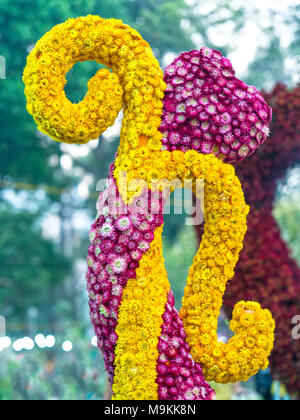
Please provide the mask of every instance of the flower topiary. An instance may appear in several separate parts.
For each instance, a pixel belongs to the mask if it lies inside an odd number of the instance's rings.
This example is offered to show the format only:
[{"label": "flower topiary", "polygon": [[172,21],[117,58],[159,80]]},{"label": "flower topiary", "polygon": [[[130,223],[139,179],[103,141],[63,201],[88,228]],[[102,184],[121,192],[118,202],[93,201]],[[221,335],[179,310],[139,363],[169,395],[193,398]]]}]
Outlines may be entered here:
[{"label": "flower topiary", "polygon": [[[200,154],[194,146],[181,150],[165,150],[162,139],[169,107],[173,99],[169,88],[167,94],[162,72],[149,46],[136,31],[118,20],[88,16],[83,18],[73,19],[55,27],[40,40],[30,54],[24,73],[25,90],[28,111],[32,114],[39,128],[56,140],[75,143],[83,143],[95,138],[111,124],[123,105],[124,111],[119,149],[115,161],[111,166],[106,190],[101,193],[97,205],[97,215],[90,233],[91,244],[89,248],[87,279],[91,317],[112,387],[113,399],[212,399],[215,393],[203,377],[221,382],[245,380],[267,365],[273,341],[274,322],[269,312],[253,302],[240,302],[235,309],[232,325],[235,335],[227,345],[217,342],[217,320],[226,283],[233,274],[246,230],[246,217],[248,210],[239,181],[232,166],[211,154]],[[167,278],[162,251],[163,208],[166,197],[186,179],[192,180],[191,187],[197,196],[199,192],[195,185],[197,179],[206,179],[205,200],[206,226],[203,239],[189,274],[180,318],[174,306],[174,298]],[[223,84],[221,92],[214,91],[220,122],[229,108],[234,116],[233,103],[241,111],[245,104],[258,116],[256,121],[243,123],[241,116],[237,116],[237,129],[250,130],[246,145],[236,149],[238,158],[245,157],[264,140],[271,112],[255,89],[247,87],[228,73],[229,63],[216,51],[204,49],[191,56],[204,56],[212,62],[220,63],[228,88]],[[66,82],[65,75],[75,62],[96,59],[114,71],[100,70],[90,82],[87,95],[80,104],[75,105],[66,99],[63,89]],[[202,74],[207,83],[198,101],[206,97],[213,85],[206,73],[210,72],[209,61],[204,67],[200,61],[189,81],[198,84]],[[245,92],[239,97],[233,97],[238,91]]]}]

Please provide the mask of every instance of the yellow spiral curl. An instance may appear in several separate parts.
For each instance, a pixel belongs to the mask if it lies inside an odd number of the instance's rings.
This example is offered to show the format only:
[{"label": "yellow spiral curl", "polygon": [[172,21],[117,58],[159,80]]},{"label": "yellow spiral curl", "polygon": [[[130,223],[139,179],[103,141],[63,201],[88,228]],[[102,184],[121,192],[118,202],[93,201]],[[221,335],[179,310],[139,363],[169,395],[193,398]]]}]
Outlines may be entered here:
[{"label": "yellow spiral curl", "polygon": [[[69,143],[84,143],[96,138],[112,124],[125,102],[119,153],[126,153],[131,148],[136,148],[149,143],[149,147],[160,144],[161,134],[158,130],[161,121],[162,103],[165,86],[162,72],[157,61],[154,57],[148,43],[144,41],[138,32],[118,20],[112,19],[105,20],[97,16],[88,16],[70,20],[53,28],[39,40],[28,57],[23,79],[25,84],[25,92],[27,99],[27,110],[34,118],[40,130],[56,140]],[[67,73],[76,62],[94,60],[111,68],[113,73],[103,68],[89,81],[87,94],[80,104],[72,104],[66,97],[64,90]]]}]

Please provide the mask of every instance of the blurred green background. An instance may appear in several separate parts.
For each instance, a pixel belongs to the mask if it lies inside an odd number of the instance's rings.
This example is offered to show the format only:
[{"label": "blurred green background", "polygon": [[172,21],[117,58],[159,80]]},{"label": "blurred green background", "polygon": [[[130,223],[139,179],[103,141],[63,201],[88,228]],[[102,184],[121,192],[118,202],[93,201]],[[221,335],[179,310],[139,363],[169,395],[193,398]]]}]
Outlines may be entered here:
[{"label": "blurred green background", "polygon": [[[71,17],[92,14],[121,19],[139,31],[152,47],[163,69],[178,53],[206,45],[220,50],[231,59],[239,77],[259,88],[270,89],[276,81],[282,81],[293,87],[300,79],[300,7],[297,0],[251,0],[244,2],[232,0],[52,0],[1,0],[0,7],[0,221],[0,338],[0,399],[104,399],[106,384],[106,378],[102,360],[96,348],[89,320],[87,298],[85,287],[85,256],[87,251],[89,226],[95,214],[96,182],[107,175],[108,167],[118,146],[121,115],[115,125],[98,140],[82,146],[59,144],[38,132],[32,118],[27,114],[22,77],[27,55],[37,40],[55,25]],[[193,227],[185,226],[183,215],[168,215],[166,219],[164,234],[164,253],[171,283],[179,305],[185,279],[196,249],[196,240]],[[280,223],[284,236],[291,246],[296,257],[300,261],[299,223],[300,219],[299,202],[300,171],[298,167],[292,169],[278,190],[278,198],[275,213]],[[96,72],[98,64],[87,62],[75,65],[68,75],[67,94],[72,101],[78,102],[83,98],[89,78]],[[218,397],[226,399],[263,398],[255,390],[255,378],[248,385],[218,387]],[[225,331],[224,320],[221,326]]]}]

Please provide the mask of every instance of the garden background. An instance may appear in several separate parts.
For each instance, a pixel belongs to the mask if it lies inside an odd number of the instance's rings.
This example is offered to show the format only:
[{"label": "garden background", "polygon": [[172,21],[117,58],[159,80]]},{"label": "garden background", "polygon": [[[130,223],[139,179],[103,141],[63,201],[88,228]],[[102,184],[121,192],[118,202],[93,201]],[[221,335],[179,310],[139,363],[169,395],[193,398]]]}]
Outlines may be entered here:
[{"label": "garden background", "polygon": [[[104,399],[106,384],[106,378],[102,360],[96,347],[89,321],[85,274],[89,227],[94,216],[97,196],[96,183],[107,175],[108,167],[118,146],[121,114],[116,124],[97,140],[86,145],[69,145],[57,143],[37,131],[31,116],[27,113],[22,75],[27,55],[37,40],[55,25],[71,17],[92,14],[121,19],[139,31],[150,44],[163,69],[179,52],[199,48],[204,45],[219,49],[231,59],[239,77],[261,89],[270,90],[278,80],[292,87],[300,81],[300,7],[297,0],[252,0],[245,2],[234,0],[103,0],[1,0],[0,7],[0,282],[0,399]],[[197,242],[193,227],[184,225],[185,215],[166,215],[164,233],[164,253],[167,268],[178,306],[181,300],[186,275],[196,250]],[[298,235],[300,219],[300,168],[296,167],[290,170],[284,182],[278,186],[275,215],[280,224],[283,236],[293,250],[293,254],[300,264],[300,240]],[[289,398],[276,383],[271,389],[273,396],[269,394],[270,377],[266,374],[253,379],[246,385],[218,386],[218,398],[228,399]],[[83,98],[89,78],[95,73],[98,67],[97,63],[85,62],[77,65],[68,73],[67,96],[76,103]],[[227,326],[224,318],[220,324],[221,333],[226,331]],[[269,391],[264,393],[261,384]]]}]

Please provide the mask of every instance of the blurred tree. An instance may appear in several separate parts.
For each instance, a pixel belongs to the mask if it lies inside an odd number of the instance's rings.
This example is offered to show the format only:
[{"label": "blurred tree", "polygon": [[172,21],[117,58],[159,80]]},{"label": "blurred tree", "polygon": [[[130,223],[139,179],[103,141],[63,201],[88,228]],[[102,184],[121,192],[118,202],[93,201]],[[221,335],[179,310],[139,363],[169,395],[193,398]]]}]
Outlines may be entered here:
[{"label": "blurred tree", "polygon": [[59,250],[51,241],[44,238],[37,222],[41,213],[33,213],[24,210],[20,212],[5,204],[0,207],[0,223],[2,227],[0,239],[0,264],[1,268],[0,281],[0,311],[10,322],[26,323],[26,310],[30,307],[37,307],[39,314],[39,322],[51,321],[55,304],[55,287],[66,275],[70,268],[70,261],[60,254]]},{"label": "blurred tree", "polygon": [[[294,34],[294,38],[290,46],[290,54],[293,56],[299,56],[300,54],[300,41],[299,43],[300,35],[300,4],[296,5],[292,8],[289,18],[289,22],[291,26],[292,25],[295,30]],[[299,67],[298,70],[297,68],[299,74],[300,69]],[[298,64],[299,66],[299,62],[298,60]]]},{"label": "blurred tree", "polygon": [[[299,41],[300,31],[300,6],[291,4],[291,2],[287,2],[282,9],[282,15],[279,20],[279,14],[270,7],[268,25],[262,30],[265,40],[259,44],[255,58],[249,66],[247,72],[247,83],[254,84],[255,86],[269,90],[274,86],[276,82],[280,81],[290,86],[293,86],[300,81],[300,45]],[[255,12],[252,13],[254,18]]]},{"label": "blurred tree", "polygon": [[286,177],[280,182],[278,187],[276,203],[274,211],[274,216],[279,224],[284,239],[290,248],[293,256],[300,265],[300,244],[299,237],[300,215],[300,210],[299,206],[300,198],[299,190],[300,178],[300,168],[298,166],[290,169]]},{"label": "blurred tree", "polygon": [[[88,339],[82,337],[82,333],[79,329],[69,328],[60,335],[56,335],[56,345],[50,349],[36,347],[30,351],[16,353],[10,348],[1,352],[0,376],[0,400],[90,400],[96,400],[103,399],[106,386],[106,376],[103,362],[98,349],[92,346]],[[61,347],[66,338],[73,343],[73,349],[69,352],[62,351]]]}]

